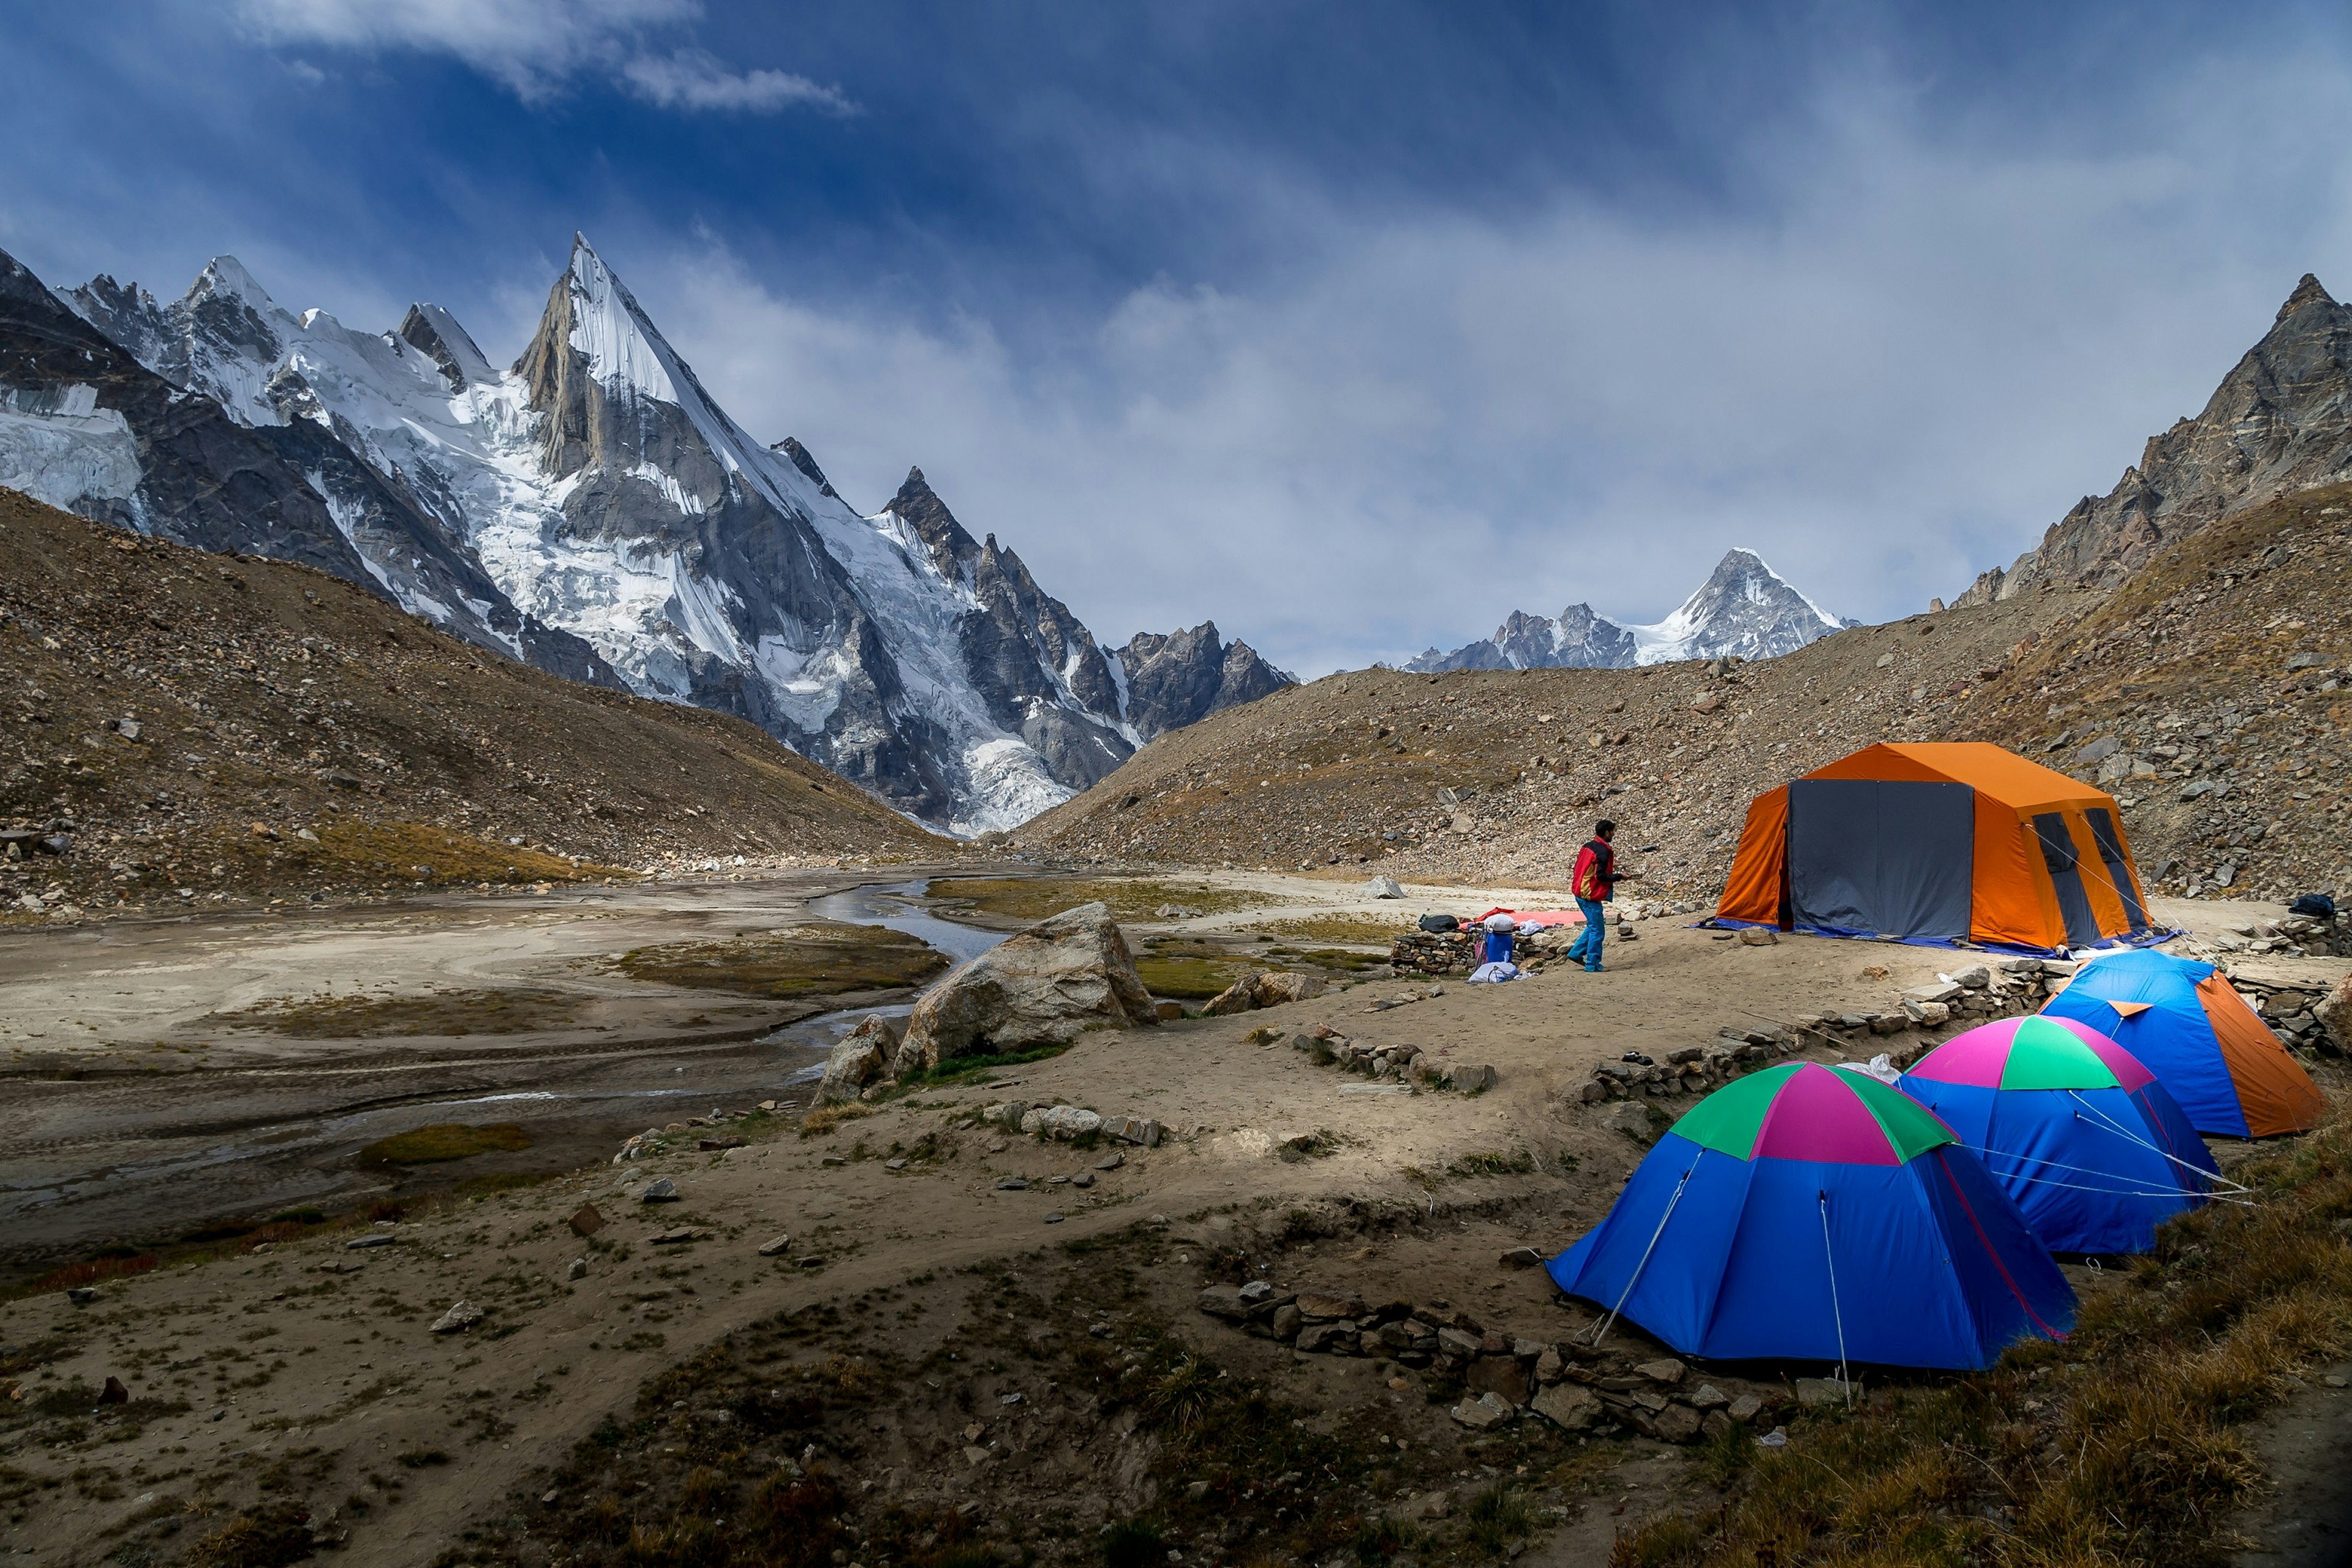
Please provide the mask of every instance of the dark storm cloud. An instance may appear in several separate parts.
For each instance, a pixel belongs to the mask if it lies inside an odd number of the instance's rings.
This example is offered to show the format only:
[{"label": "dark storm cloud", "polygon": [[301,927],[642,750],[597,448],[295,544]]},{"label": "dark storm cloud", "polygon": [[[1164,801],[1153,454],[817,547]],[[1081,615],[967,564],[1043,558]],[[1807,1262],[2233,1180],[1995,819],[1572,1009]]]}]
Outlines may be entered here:
[{"label": "dark storm cloud", "polygon": [[1657,618],[1732,544],[1748,545],[1836,613],[1902,614],[2016,553],[2084,490],[2105,490],[2151,433],[2196,406],[2305,269],[2343,274],[2347,196],[2336,153],[2352,91],[2341,29],[2327,12],[2090,11],[1594,8],[1569,17],[1496,7],[1173,6],[1147,18],[1083,7],[735,9],[669,0],[383,7],[355,0],[260,1],[207,23],[177,7],[20,27],[32,88],[0,113],[23,156],[0,174],[0,243],[62,283],[101,268],[175,289],[215,251],[236,251],[288,303],[386,323],[416,295],[451,304],[495,356],[520,347],[574,226],[585,227],[731,411],[766,439],[798,434],[858,505],[877,507],[917,461],[971,526],[997,532],[1105,637],[1213,617],[1307,673],[1483,635],[1510,607],[1551,613],[1578,598],[1625,618]]}]

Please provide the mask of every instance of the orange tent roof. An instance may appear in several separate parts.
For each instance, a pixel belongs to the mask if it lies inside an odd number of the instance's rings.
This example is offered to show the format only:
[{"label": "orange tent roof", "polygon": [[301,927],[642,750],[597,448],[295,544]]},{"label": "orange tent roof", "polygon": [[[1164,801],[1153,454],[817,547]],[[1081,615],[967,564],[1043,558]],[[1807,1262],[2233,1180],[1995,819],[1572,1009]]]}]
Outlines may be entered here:
[{"label": "orange tent roof", "polygon": [[1873,779],[1963,783],[2021,813],[2084,803],[2112,805],[2112,798],[2103,791],[1988,742],[1876,743],[1803,776],[1812,779]]}]

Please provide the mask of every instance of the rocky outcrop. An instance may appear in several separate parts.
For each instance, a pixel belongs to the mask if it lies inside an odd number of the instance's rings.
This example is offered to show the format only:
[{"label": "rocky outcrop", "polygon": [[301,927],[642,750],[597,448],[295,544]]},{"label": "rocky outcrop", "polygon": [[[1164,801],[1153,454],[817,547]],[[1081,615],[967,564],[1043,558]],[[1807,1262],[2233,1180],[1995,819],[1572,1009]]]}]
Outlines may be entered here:
[{"label": "rocky outcrop", "polygon": [[993,533],[977,544],[914,467],[883,515],[911,529],[945,580],[964,584],[978,605],[958,618],[956,632],[967,666],[992,719],[1041,753],[1056,781],[1081,789],[1099,781],[1133,752],[1134,746],[1119,730],[1120,700],[1108,661],[1090,633],[1063,604],[1044,593],[1016,552],[1000,547]]},{"label": "rocky outcrop", "polygon": [[1588,604],[1570,605],[1556,620],[1515,610],[1492,637],[1445,653],[1432,647],[1402,667],[1412,673],[1435,673],[1454,670],[1558,668],[1624,668],[1688,659],[1771,658],[1792,651],[1839,629],[1842,624],[1798,592],[1750,550],[1727,551],[1706,583],[1664,620],[1652,625],[1622,626],[1596,614]]},{"label": "rocky outcrop", "polygon": [[2240,510],[2292,491],[2352,479],[2352,308],[2335,301],[2314,276],[2305,274],[2283,304],[2268,331],[2225,376],[2197,417],[2184,418],[2147,442],[2142,457],[2105,497],[2084,497],[2010,567],[1986,572],[1954,605],[1990,603],[2051,585],[2114,587],[2166,545]]},{"label": "rocky outcrop", "polygon": [[1327,986],[1320,977],[1285,972],[1255,972],[1238,980],[1203,1005],[1203,1016],[1221,1016],[1309,999],[1321,994]]},{"label": "rocky outcrop", "polygon": [[835,1046],[826,1061],[816,1094],[816,1104],[823,1106],[856,1100],[868,1085],[883,1076],[901,1044],[898,1032],[887,1018],[870,1015]]},{"label": "rocky outcrop", "polygon": [[1089,1030],[1157,1024],[1159,1018],[1119,928],[1104,904],[1092,903],[1066,910],[1016,934],[956,970],[917,1003],[892,1066],[897,1076],[934,1068],[943,1059],[1069,1044]]},{"label": "rocky outcrop", "polygon": [[1244,642],[1223,643],[1213,621],[1169,635],[1139,633],[1117,653],[1126,686],[1125,713],[1130,728],[1147,741],[1229,708],[1254,701],[1297,684],[1293,677],[1269,664]]}]

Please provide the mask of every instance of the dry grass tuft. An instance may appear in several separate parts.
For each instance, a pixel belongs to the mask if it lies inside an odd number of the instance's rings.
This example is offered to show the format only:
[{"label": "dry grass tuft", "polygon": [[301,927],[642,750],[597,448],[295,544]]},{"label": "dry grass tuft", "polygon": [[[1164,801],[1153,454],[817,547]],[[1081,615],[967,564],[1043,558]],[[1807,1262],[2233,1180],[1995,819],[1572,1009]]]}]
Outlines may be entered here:
[{"label": "dry grass tuft", "polygon": [[1706,1472],[1726,1493],[1717,1512],[1664,1514],[1619,1537],[1612,1568],[1824,1564],[1950,1568],[1986,1561],[2014,1568],[2103,1568],[2200,1563],[2210,1555],[2221,1518],[2256,1495],[2263,1479],[2237,1428],[2284,1396],[2289,1376],[2352,1345],[2352,1245],[2333,1226],[2352,1209],[2352,1122],[2340,1119],[2240,1173],[2262,1197],[2257,1206],[2214,1205],[2176,1220],[2120,1284],[2086,1300],[2070,1342],[2019,1345],[1995,1369],[1936,1386],[1884,1391],[1857,1411],[1807,1415],[1780,1450],[1756,1449],[1745,1432],[1708,1453]]}]

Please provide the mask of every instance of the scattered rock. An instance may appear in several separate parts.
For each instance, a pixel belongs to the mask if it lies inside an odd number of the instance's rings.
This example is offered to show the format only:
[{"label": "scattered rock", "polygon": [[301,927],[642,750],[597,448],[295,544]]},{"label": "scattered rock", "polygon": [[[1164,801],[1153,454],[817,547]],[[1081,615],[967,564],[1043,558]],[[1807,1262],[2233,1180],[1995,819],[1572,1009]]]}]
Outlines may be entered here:
[{"label": "scattered rock", "polygon": [[1439,1489],[1415,1494],[1410,1498],[1397,1510],[1397,1517],[1408,1520],[1424,1521],[1444,1519],[1451,1516],[1453,1498],[1449,1491]]},{"label": "scattered rock", "polygon": [[789,1252],[792,1238],[787,1235],[778,1235],[760,1246],[756,1250],[758,1257],[778,1257]]},{"label": "scattered rock", "polygon": [[446,1334],[463,1331],[479,1323],[485,1315],[481,1310],[466,1300],[458,1300],[431,1325],[430,1331],[436,1334]]},{"label": "scattered rock", "polygon": [[1403,889],[1395,879],[1385,875],[1376,875],[1365,884],[1364,891],[1370,897],[1376,900],[1399,900],[1404,897]]},{"label": "scattered rock", "polygon": [[567,1265],[564,1277],[567,1281],[576,1281],[586,1278],[589,1271],[587,1261],[584,1258],[575,1258]]},{"label": "scattered rock", "polygon": [[569,1228],[577,1236],[583,1238],[592,1236],[602,1229],[607,1222],[593,1203],[584,1203],[568,1218]]},{"label": "scattered rock", "polygon": [[1362,1298],[1352,1293],[1342,1295],[1321,1292],[1303,1292],[1297,1299],[1297,1307],[1307,1320],[1320,1321],[1360,1319],[1366,1315],[1367,1308]]},{"label": "scattered rock", "polygon": [[1017,1192],[1029,1190],[1030,1184],[1024,1179],[1017,1176],[1008,1176],[998,1180],[995,1184],[995,1191]]},{"label": "scattered rock", "polygon": [[1795,1390],[1800,1404],[1806,1406],[1840,1405],[1846,1404],[1854,1392],[1847,1384],[1835,1378],[1817,1379],[1795,1379]]},{"label": "scattered rock", "polygon": [[99,1404],[129,1404],[131,1396],[126,1385],[116,1375],[108,1375],[99,1396]]},{"label": "scattered rock", "polygon": [[1700,1414],[1687,1405],[1674,1404],[1650,1418],[1653,1432],[1660,1440],[1678,1444],[1693,1442],[1700,1434],[1702,1420]]},{"label": "scattered rock", "polygon": [[97,1293],[94,1288],[88,1287],[69,1288],[66,1293],[69,1301],[78,1307],[89,1305],[96,1298]]},{"label": "scattered rock", "polygon": [[680,1201],[681,1195],[674,1182],[669,1178],[664,1177],[648,1184],[639,1194],[641,1203],[651,1204]]},{"label": "scattered rock", "polygon": [[1655,1136],[1646,1105],[1639,1100],[1629,1100],[1614,1103],[1601,1118],[1603,1127],[1622,1132],[1645,1145],[1653,1142]]},{"label": "scattered rock", "polygon": [[[1159,1146],[1164,1135],[1164,1129],[1156,1121],[1115,1115],[1103,1119],[1100,1129],[1103,1133],[1126,1142],[1150,1148]],[[1106,1162],[1097,1164],[1097,1169],[1116,1169],[1123,1157],[1115,1152]]]},{"label": "scattered rock", "polygon": [[1591,1427],[1601,1416],[1602,1407],[1597,1395],[1589,1388],[1575,1383],[1560,1382],[1539,1389],[1529,1404],[1535,1413],[1566,1430],[1581,1432]]},{"label": "scattered rock", "polygon": [[1047,1212],[1043,1222],[1049,1225],[1062,1223],[1065,1217],[1061,1212]]},{"label": "scattered rock", "polygon": [[[1125,1162],[1123,1152],[1114,1151],[1094,1163],[1093,1170],[1099,1172],[1109,1172],[1120,1169]],[[1112,1131],[1111,1123],[1122,1119],[1113,1118],[1106,1120],[1105,1131]],[[1119,1135],[1113,1131],[1114,1136]]]},{"label": "scattered rock", "polygon": [[706,1229],[690,1226],[679,1226],[656,1234],[649,1238],[650,1244],[657,1247],[680,1245],[707,1238],[713,1233]]},{"label": "scattered rock", "polygon": [[1123,935],[1105,905],[1097,902],[1064,911],[1006,940],[956,970],[917,1003],[893,1062],[895,1075],[934,1068],[943,1057],[1069,1044],[1088,1029],[1158,1024],[1159,1013],[1138,974]]},{"label": "scattered rock", "polygon": [[1746,945],[1777,945],[1779,942],[1778,932],[1769,927],[1741,927],[1737,933],[1737,942]]},{"label": "scattered rock", "polygon": [[380,1232],[358,1237],[345,1243],[346,1250],[357,1250],[369,1249],[394,1245],[398,1238],[392,1234]]},{"label": "scattered rock", "polygon": [[1686,1370],[1685,1363],[1675,1358],[1663,1358],[1637,1364],[1633,1370],[1639,1375],[1654,1383],[1669,1386],[1679,1384]]},{"label": "scattered rock", "polygon": [[[1059,1105],[1037,1110],[1024,1118],[1022,1130],[1051,1140],[1067,1142],[1098,1133],[1104,1126],[1104,1119],[1097,1112],[1076,1106]],[[1031,1126],[1031,1117],[1035,1118],[1035,1126]]]},{"label": "scattered rock", "polygon": [[1475,1401],[1467,1400],[1451,1408],[1449,1414],[1457,1423],[1475,1430],[1488,1430],[1507,1424],[1515,1419],[1517,1414],[1517,1408],[1492,1391],[1481,1394]]},{"label": "scattered rock", "polygon": [[1444,1081],[1447,1088],[1457,1092],[1476,1093],[1492,1088],[1498,1082],[1499,1075],[1495,1068],[1486,1064],[1449,1064],[1444,1070]]},{"label": "scattered rock", "polygon": [[1754,1421],[1764,1408],[1763,1401],[1756,1395],[1745,1394],[1732,1401],[1726,1411],[1730,1419],[1736,1422],[1747,1423]]},{"label": "scattered rock", "polygon": [[1155,1014],[1159,1021],[1162,1023],[1181,1021],[1185,1016],[1181,1003],[1171,1000],[1160,1000],[1153,1003]]}]

